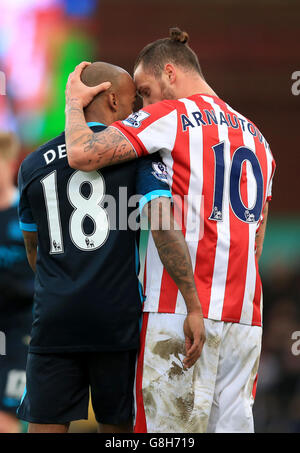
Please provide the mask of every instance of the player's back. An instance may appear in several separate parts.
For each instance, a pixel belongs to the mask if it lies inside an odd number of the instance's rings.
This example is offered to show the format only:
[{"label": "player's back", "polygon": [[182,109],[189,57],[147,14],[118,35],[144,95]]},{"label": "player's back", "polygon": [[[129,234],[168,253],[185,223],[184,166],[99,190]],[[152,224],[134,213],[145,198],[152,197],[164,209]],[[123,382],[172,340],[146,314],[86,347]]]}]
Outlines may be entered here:
[{"label": "player's back", "polygon": [[[22,229],[26,231],[38,230],[38,251],[35,289],[34,318],[30,350],[34,352],[49,352],[90,350],[94,349],[111,350],[134,349],[138,343],[138,319],[141,308],[141,301],[136,271],[136,231],[127,225],[127,218],[136,207],[128,207],[128,200],[135,192],[135,162],[88,173],[71,169],[67,163],[65,139],[64,133],[37,149],[23,161],[19,174],[19,187],[21,192],[20,215]],[[95,131],[101,131],[103,126],[91,127]]]},{"label": "player's back", "polygon": [[[205,316],[213,319],[261,325],[261,284],[255,254],[255,237],[264,206],[271,194],[271,182],[274,169],[274,161],[268,143],[255,125],[242,115],[235,111],[218,97],[205,95],[196,95],[176,101],[178,114],[177,136],[172,154],[173,166],[172,192],[188,196],[185,231],[194,267],[196,281]],[[201,221],[192,223],[195,218]]]},{"label": "player's back", "polygon": [[[168,172],[168,180],[174,200],[176,218],[183,230],[190,253],[197,287],[205,316],[216,320],[261,325],[262,290],[255,254],[255,238],[265,204],[270,198],[275,163],[268,144],[258,128],[250,121],[215,95],[196,94],[189,97],[176,100],[167,100],[147,106],[124,121],[114,124],[128,139],[140,156],[159,151]],[[152,240],[148,246],[148,269],[146,283],[147,298],[144,309],[150,311],[185,313],[187,308],[177,287],[160,264]]]}]

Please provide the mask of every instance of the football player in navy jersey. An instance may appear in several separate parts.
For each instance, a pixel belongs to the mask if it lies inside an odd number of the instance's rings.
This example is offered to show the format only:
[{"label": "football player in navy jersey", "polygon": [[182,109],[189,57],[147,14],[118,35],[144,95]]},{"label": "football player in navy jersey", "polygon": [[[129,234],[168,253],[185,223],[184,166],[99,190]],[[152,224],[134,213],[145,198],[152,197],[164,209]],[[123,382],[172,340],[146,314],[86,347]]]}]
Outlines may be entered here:
[{"label": "football player in navy jersey", "polygon": [[[27,386],[17,416],[29,422],[29,432],[67,432],[70,421],[87,418],[90,387],[93,407],[100,432],[131,432],[133,411],[132,401],[136,354],[139,342],[139,325],[142,309],[141,289],[137,275],[137,257],[138,223],[133,221],[137,216],[136,195],[140,195],[140,206],[151,205],[157,200],[166,200],[170,213],[171,195],[163,166],[158,155],[107,168],[103,171],[84,172],[72,169],[68,165],[64,132],[42,146],[23,161],[19,173],[20,206],[19,211],[20,225],[23,232],[29,262],[36,273],[33,320],[27,366]],[[136,96],[135,84],[129,74],[121,68],[99,62],[90,65],[83,71],[82,80],[86,85],[93,86],[110,79],[111,88],[95,97],[85,110],[86,123],[94,131],[100,131],[117,119],[125,119],[132,111]],[[189,263],[189,254],[180,230],[176,239],[183,244],[178,259]],[[162,254],[166,268],[176,280],[176,264]],[[157,231],[162,250],[168,240],[168,231]],[[186,272],[187,286],[193,278],[191,265]]]},{"label": "football player in navy jersey", "polygon": [[23,236],[19,226],[17,206],[19,197],[17,188],[14,183],[17,162],[20,147],[17,139],[14,134],[7,132],[0,132],[0,139],[0,322],[1,340],[5,339],[5,344],[1,344],[0,367],[0,433],[13,433],[22,431],[21,423],[16,417],[16,410],[20,402],[25,386],[25,373],[29,336],[31,328],[32,318],[33,285],[34,275],[28,264],[24,244]]}]

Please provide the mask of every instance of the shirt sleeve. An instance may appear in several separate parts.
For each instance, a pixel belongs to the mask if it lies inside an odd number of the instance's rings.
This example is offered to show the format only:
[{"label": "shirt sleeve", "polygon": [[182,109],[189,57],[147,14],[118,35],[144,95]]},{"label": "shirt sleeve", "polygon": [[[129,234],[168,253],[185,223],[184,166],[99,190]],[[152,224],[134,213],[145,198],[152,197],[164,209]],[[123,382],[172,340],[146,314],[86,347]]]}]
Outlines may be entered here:
[{"label": "shirt sleeve", "polygon": [[20,198],[18,207],[19,223],[20,227],[22,231],[34,232],[38,230],[37,226],[34,220],[31,209],[27,194],[26,186],[23,178],[22,169],[22,164],[18,174],[18,186]]},{"label": "shirt sleeve", "polygon": [[176,106],[169,101],[163,101],[158,103],[150,105],[143,109],[131,115],[123,121],[114,122],[110,127],[114,127],[122,133],[132,145],[138,157],[144,156],[162,150],[172,152],[175,143],[177,132],[177,113]]},{"label": "shirt sleeve", "polygon": [[159,153],[156,153],[138,160],[137,165],[136,188],[137,194],[141,195],[139,202],[140,213],[146,204],[156,198],[162,197],[173,198],[168,183],[168,176],[166,167],[162,161]]}]

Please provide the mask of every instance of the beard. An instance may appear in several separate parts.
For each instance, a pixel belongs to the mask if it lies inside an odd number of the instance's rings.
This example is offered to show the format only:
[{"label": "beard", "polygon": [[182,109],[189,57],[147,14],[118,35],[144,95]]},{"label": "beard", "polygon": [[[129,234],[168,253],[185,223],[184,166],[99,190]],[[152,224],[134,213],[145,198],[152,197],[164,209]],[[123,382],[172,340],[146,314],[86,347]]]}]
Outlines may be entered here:
[{"label": "beard", "polygon": [[177,97],[174,90],[170,87],[166,85],[163,81],[160,82],[161,96],[162,100],[173,100],[177,99]]}]

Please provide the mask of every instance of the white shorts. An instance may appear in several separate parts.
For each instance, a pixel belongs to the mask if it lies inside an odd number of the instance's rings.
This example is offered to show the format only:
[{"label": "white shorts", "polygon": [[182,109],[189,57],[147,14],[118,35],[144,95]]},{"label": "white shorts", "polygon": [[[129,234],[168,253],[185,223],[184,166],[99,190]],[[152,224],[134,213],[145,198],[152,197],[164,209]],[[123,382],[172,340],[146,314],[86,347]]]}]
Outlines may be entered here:
[{"label": "white shorts", "polygon": [[252,409],[255,395],[256,382],[261,348],[262,327],[258,327],[205,319],[206,341],[201,356],[193,367],[187,370],[182,367],[185,349],[183,326],[185,315],[160,313],[144,313],[141,334],[141,345],[136,369],[135,396],[136,415],[134,429],[136,433],[219,433],[223,432],[246,433],[254,432]]}]

